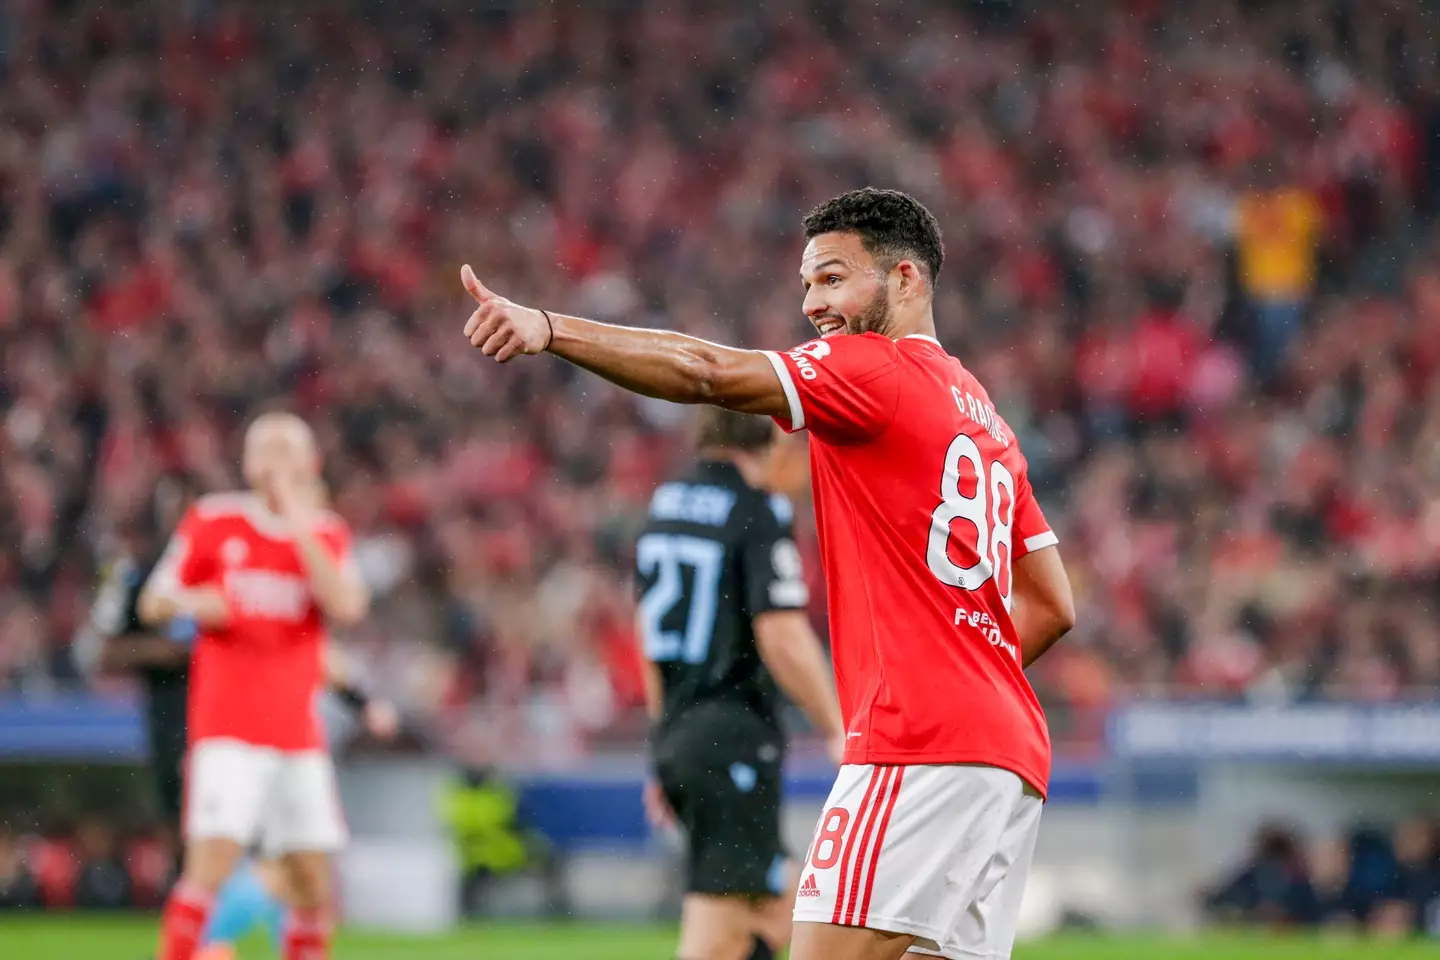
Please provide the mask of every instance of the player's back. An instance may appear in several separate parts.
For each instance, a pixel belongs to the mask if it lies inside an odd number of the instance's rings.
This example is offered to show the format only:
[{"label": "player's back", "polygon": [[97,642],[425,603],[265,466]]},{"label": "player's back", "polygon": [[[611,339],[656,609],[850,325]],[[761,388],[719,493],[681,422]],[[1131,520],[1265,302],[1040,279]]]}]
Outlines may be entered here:
[{"label": "player's back", "polygon": [[1042,710],[1023,674],[1018,639],[1009,613],[1012,559],[1056,542],[1030,490],[1026,464],[1014,437],[974,376],[930,337],[888,338],[868,334],[822,339],[773,358],[791,397],[791,425],[810,428],[816,514],[830,603],[832,645],[840,702],[846,719],[849,763],[982,763],[1006,768],[1044,790],[1049,774],[1049,739]]},{"label": "player's back", "polygon": [[[227,737],[288,750],[314,749],[323,743],[313,702],[322,682],[323,617],[313,597],[303,563],[289,530],[255,497],[248,494],[218,494],[200,498],[183,519],[161,564],[163,575],[175,577],[181,585],[219,588],[230,606],[231,620],[225,628],[200,633],[191,662],[190,739]],[[348,532],[339,518],[327,513],[316,531],[321,543],[339,558],[347,552]]]},{"label": "player's back", "polygon": [[648,520],[635,545],[639,592],[638,619],[645,656],[658,666],[664,690],[663,724],[669,726],[704,706],[724,705],[743,708],[778,730],[776,687],[760,657],[754,636],[753,617],[768,610],[803,607],[807,596],[790,530],[790,503],[748,485],[733,462],[703,459],[692,471],[659,487],[652,498]]}]

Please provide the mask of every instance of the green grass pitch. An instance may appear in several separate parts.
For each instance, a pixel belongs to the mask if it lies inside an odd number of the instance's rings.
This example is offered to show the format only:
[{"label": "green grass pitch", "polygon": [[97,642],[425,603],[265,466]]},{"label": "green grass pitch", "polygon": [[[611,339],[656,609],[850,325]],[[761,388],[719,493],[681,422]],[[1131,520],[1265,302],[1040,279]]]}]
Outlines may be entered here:
[{"label": "green grass pitch", "polygon": [[[335,960],[593,960],[672,960],[675,931],[663,926],[498,923],[469,927],[457,933],[437,938],[414,938],[347,931],[337,940]],[[1015,960],[1389,960],[1440,957],[1440,945],[1414,943],[1389,945],[1335,937],[1285,938],[1236,934],[1174,938],[1065,936],[1016,947]],[[154,947],[155,918],[101,918],[51,915],[0,919],[0,958],[38,960],[148,960]],[[246,943],[242,960],[273,960],[265,943]]]}]

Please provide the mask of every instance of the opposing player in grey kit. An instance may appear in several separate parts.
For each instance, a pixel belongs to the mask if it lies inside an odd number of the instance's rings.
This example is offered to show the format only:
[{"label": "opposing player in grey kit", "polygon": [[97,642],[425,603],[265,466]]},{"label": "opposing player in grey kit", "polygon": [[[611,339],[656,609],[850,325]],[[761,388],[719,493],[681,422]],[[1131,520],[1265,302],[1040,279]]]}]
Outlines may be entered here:
[{"label": "opposing player in grey kit", "polygon": [[778,432],[769,419],[708,407],[698,416],[698,463],[656,490],[636,546],[639,598],[637,624],[645,655],[647,700],[655,726],[651,740],[656,777],[647,787],[646,801],[653,820],[678,819],[689,839],[688,869],[679,948],[681,960],[768,960],[789,941],[792,926],[787,895],[794,890],[794,863],[788,859],[781,838],[782,767],[785,743],[780,721],[777,685],[802,709],[825,738],[837,763],[844,744],[843,727],[826,660],[805,611],[808,593],[792,529],[792,506],[782,494],[765,490],[774,471]]}]

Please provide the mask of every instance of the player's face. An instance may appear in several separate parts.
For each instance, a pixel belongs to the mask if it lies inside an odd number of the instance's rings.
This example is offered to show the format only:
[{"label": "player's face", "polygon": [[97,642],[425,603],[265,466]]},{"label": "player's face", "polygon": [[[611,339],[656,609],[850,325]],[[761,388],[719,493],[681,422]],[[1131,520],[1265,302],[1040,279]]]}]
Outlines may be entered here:
[{"label": "player's face", "polygon": [[887,333],[892,316],[887,275],[865,249],[859,237],[852,233],[837,232],[817,235],[807,245],[802,259],[801,278],[805,288],[804,311],[822,338],[844,334]]},{"label": "player's face", "polygon": [[247,481],[254,490],[266,491],[276,476],[283,473],[300,480],[312,480],[316,475],[317,463],[313,441],[304,425],[284,420],[256,423],[246,435],[242,465]]}]

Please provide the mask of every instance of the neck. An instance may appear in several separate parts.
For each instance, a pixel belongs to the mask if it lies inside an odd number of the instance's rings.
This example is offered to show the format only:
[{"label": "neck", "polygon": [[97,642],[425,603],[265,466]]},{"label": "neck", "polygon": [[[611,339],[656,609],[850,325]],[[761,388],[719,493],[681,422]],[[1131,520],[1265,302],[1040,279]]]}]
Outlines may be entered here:
[{"label": "neck", "polygon": [[278,515],[278,508],[276,503],[271,496],[262,490],[257,488],[252,488],[251,495],[256,503],[265,511],[269,513]]},{"label": "neck", "polygon": [[888,333],[892,339],[899,339],[907,336],[922,335],[937,339],[936,330],[931,302],[927,300],[923,305],[918,305],[912,309],[900,309],[896,310]]},{"label": "neck", "polygon": [[699,451],[703,459],[728,462],[734,465],[748,485],[759,488],[765,485],[765,469],[761,456],[754,453],[733,448],[711,447]]}]

